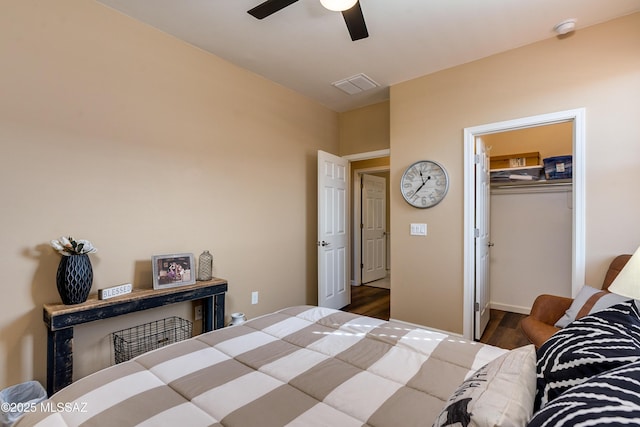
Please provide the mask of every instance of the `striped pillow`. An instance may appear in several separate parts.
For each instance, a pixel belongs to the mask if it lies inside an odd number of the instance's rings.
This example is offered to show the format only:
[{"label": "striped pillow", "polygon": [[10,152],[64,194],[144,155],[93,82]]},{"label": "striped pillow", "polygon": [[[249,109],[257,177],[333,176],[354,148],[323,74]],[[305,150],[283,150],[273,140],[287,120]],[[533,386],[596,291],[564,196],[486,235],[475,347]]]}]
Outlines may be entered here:
[{"label": "striped pillow", "polygon": [[585,382],[572,388],[561,395],[535,414],[529,423],[529,427],[550,427],[559,426],[568,427],[589,425],[594,426],[621,426],[640,425],[640,395],[637,390],[640,383],[640,362],[634,362],[611,370],[593,377]]},{"label": "striped pillow", "polygon": [[640,360],[640,312],[632,299],[575,321],[555,334],[541,346],[537,353],[537,364],[536,368],[537,386],[534,410],[542,408],[565,391],[576,385],[583,383],[592,377],[608,370]]}]

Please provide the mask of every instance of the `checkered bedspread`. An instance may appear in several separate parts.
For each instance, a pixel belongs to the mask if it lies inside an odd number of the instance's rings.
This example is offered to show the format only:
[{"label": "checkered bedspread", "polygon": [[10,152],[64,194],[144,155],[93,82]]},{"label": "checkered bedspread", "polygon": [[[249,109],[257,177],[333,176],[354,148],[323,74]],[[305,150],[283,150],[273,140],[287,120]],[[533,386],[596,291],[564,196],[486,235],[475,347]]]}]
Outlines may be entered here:
[{"label": "checkered bedspread", "polygon": [[476,369],[505,352],[501,349],[422,329],[325,308],[301,306],[289,308],[234,326],[207,333],[140,356],[130,361],[110,367],[82,379],[57,393],[35,413],[30,413],[18,421],[16,427],[41,426],[209,426],[269,427],[274,426],[430,426],[455,388]]}]

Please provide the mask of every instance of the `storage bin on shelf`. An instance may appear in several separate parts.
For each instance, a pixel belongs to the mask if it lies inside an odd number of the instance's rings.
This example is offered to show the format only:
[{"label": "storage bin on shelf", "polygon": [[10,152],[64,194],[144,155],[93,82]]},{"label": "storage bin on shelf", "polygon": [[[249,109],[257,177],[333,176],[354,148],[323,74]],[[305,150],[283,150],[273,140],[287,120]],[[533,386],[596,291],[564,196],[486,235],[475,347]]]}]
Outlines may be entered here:
[{"label": "storage bin on shelf", "polygon": [[527,153],[520,153],[496,156],[490,156],[490,169],[523,168],[521,167],[536,166],[540,165],[540,156],[539,152],[529,152]]},{"label": "storage bin on shelf", "polygon": [[146,352],[180,341],[191,338],[193,327],[192,322],[182,318],[174,316],[125,329],[112,333],[112,338],[114,353],[114,362],[117,364],[128,360]]},{"label": "storage bin on shelf", "polygon": [[572,155],[565,155],[563,156],[556,156],[543,159],[544,168],[545,176],[547,180],[561,179],[572,179]]},{"label": "storage bin on shelf", "polygon": [[540,179],[542,175],[542,166],[527,166],[529,167],[516,168],[494,169],[490,169],[490,178],[491,182],[503,182],[526,181],[536,181]]}]

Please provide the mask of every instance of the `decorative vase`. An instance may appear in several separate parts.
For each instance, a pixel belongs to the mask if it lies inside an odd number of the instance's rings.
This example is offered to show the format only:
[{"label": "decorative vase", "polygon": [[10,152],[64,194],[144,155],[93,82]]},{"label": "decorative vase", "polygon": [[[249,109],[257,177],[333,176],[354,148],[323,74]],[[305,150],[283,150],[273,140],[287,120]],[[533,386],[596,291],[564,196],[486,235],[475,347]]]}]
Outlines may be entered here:
[{"label": "decorative vase", "polygon": [[231,315],[232,319],[228,325],[229,326],[238,325],[243,323],[246,321],[246,317],[244,313],[238,312],[236,313],[232,313]]},{"label": "decorative vase", "polygon": [[78,254],[76,255],[62,256],[56,275],[56,280],[57,288],[63,303],[68,305],[81,303],[86,301],[92,286],[93,274],[91,263],[88,254]]},{"label": "decorative vase", "polygon": [[209,251],[205,250],[199,257],[198,270],[198,275],[197,279],[201,281],[206,281],[212,279],[212,264],[213,258]]}]

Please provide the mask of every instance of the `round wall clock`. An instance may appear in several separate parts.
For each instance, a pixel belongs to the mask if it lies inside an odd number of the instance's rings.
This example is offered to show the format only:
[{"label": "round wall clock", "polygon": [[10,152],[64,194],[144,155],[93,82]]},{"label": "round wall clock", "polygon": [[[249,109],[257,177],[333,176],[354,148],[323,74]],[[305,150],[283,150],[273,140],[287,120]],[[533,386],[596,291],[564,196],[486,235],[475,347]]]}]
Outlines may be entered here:
[{"label": "round wall clock", "polygon": [[448,190],[449,182],[448,175],[444,167],[435,161],[423,160],[414,163],[407,168],[403,174],[401,180],[401,193],[405,200],[412,206],[418,208],[428,208],[437,205],[445,196]]}]

